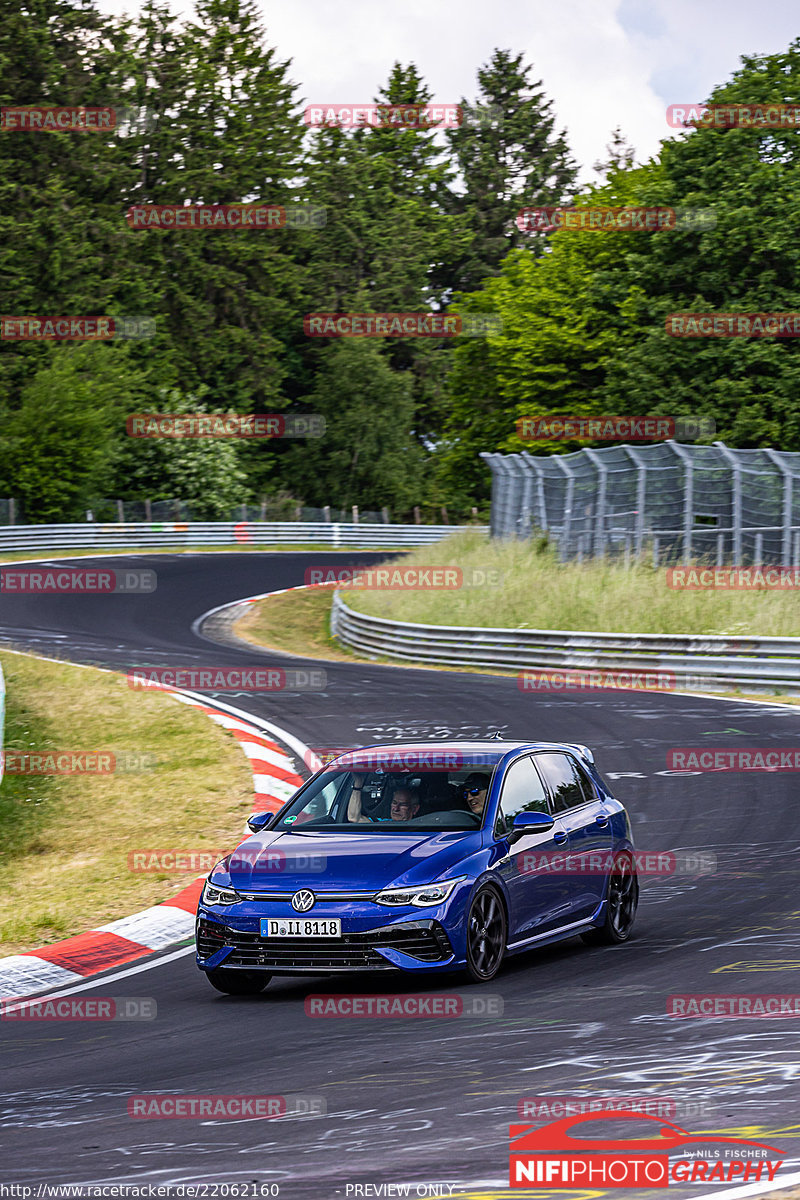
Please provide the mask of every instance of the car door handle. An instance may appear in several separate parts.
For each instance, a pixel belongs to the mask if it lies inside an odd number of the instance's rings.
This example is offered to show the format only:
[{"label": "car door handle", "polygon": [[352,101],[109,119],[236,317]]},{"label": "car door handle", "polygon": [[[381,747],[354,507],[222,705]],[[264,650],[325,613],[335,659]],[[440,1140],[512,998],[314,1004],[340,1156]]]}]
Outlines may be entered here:
[{"label": "car door handle", "polygon": [[554,842],[559,845],[564,844],[568,841],[568,834],[562,831],[558,831],[554,833],[553,838]]}]

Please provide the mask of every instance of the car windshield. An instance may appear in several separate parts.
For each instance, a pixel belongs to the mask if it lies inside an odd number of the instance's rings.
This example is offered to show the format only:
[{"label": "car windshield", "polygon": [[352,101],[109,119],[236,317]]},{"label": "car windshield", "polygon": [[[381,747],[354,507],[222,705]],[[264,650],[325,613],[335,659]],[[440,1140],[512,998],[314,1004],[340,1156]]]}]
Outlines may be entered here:
[{"label": "car windshield", "polygon": [[452,769],[410,769],[398,771],[360,768],[357,761],[344,770],[335,763],[321,772],[305,786],[282,812],[272,828],[296,832],[320,830],[335,832],[381,833],[454,830],[471,831],[481,827],[485,813],[487,794],[495,767],[502,754],[475,756],[471,763],[459,754],[459,766]]}]

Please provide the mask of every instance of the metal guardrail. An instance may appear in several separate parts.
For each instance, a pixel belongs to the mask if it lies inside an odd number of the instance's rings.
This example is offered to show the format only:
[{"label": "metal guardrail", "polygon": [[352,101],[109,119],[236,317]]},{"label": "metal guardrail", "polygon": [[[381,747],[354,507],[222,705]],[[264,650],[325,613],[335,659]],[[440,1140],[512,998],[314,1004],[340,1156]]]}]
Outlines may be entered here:
[{"label": "metal guardrail", "polygon": [[[109,524],[95,523],[0,527],[0,553],[16,551],[79,549],[117,549],[165,546],[176,547],[211,545],[241,546],[245,545],[318,544],[332,547],[377,548],[403,546],[421,546],[435,542],[469,527],[452,525],[411,525],[290,522],[172,522]],[[483,530],[486,526],[471,526]]]},{"label": "metal guardrail", "polygon": [[582,670],[656,672],[674,676],[674,687],[686,690],[716,690],[742,688],[751,691],[775,691],[800,696],[800,638],[734,638],[699,635],[631,635],[588,632],[440,626],[396,621],[372,616],[349,608],[338,591],[334,596],[331,617],[331,633],[345,645],[368,655],[382,655],[425,663],[518,670],[565,671]]}]

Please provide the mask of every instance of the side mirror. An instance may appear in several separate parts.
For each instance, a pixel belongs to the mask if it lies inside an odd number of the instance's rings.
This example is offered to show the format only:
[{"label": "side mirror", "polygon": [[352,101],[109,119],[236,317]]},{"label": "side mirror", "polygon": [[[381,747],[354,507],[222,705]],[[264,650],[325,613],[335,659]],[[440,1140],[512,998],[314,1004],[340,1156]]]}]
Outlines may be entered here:
[{"label": "side mirror", "polygon": [[261,812],[252,814],[248,819],[246,823],[248,828],[253,832],[258,832],[264,828],[271,820],[276,815],[272,812]]},{"label": "side mirror", "polygon": [[542,812],[519,812],[513,819],[511,832],[507,836],[510,843],[529,833],[545,833],[554,827],[554,819],[550,814]]}]

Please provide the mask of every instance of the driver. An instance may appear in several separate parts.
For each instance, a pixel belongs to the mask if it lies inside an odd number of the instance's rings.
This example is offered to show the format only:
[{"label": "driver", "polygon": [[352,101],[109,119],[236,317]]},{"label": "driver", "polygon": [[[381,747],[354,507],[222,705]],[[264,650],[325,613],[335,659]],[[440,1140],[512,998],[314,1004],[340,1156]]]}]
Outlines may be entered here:
[{"label": "driver", "polygon": [[354,775],[351,794],[348,804],[348,821],[352,823],[362,823],[374,820],[408,821],[417,815],[420,807],[419,802],[410,789],[402,786],[396,789],[392,796],[389,818],[370,818],[361,813],[361,792],[364,775]]},{"label": "driver", "polygon": [[478,817],[482,817],[485,805],[489,783],[489,776],[481,772],[472,772],[466,778],[460,790],[461,797],[465,801],[469,811]]}]

